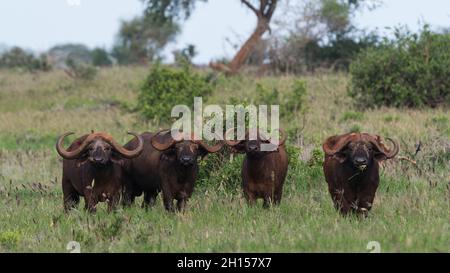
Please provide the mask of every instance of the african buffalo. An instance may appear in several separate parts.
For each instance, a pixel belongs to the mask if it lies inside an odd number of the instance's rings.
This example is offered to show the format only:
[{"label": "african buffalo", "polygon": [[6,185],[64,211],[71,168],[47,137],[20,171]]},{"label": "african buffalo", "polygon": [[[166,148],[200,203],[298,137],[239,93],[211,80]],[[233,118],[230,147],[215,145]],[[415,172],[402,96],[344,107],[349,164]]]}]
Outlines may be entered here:
[{"label": "african buffalo", "polygon": [[[141,155],[131,160],[127,161],[124,167],[126,174],[126,180],[124,196],[124,205],[128,205],[134,202],[135,197],[144,193],[144,198],[143,207],[153,206],[158,193],[162,190],[164,207],[169,211],[175,211],[172,200],[177,199],[177,211],[184,211],[186,203],[192,194],[198,173],[198,165],[197,158],[203,158],[206,154],[218,152],[223,147],[223,140],[211,147],[202,141],[198,140],[183,138],[182,136],[173,138],[170,131],[164,130],[155,134],[147,132],[141,135],[144,142],[144,149]],[[137,140],[134,139],[125,145],[126,148],[133,149],[137,146]]]},{"label": "african buffalo", "polygon": [[257,136],[253,139],[251,138],[248,130],[244,140],[238,140],[234,141],[226,140],[227,145],[233,148],[235,152],[246,154],[243,164],[241,173],[242,179],[242,185],[245,197],[250,205],[254,205],[258,197],[264,200],[263,206],[266,208],[272,203],[276,205],[280,203],[282,196],[282,190],[288,168],[288,156],[284,144],[286,140],[286,135],[280,130],[282,137],[277,146],[272,146],[271,151],[263,151],[261,148],[261,143],[270,144],[268,138],[263,136],[258,130],[254,135]]},{"label": "african buffalo", "polygon": [[392,151],[383,144],[381,136],[376,135],[372,135],[365,133],[353,133],[329,137],[323,144],[323,150],[325,153],[325,160],[323,166],[324,173],[335,208],[339,210],[343,215],[353,212],[366,216],[372,207],[375,194],[379,184],[379,162],[385,160],[390,159],[396,156],[399,150],[399,145],[394,140],[387,138],[393,145]]},{"label": "african buffalo", "polygon": [[80,196],[84,196],[85,202],[85,208],[90,212],[95,212],[97,203],[107,201],[109,212],[115,207],[119,201],[122,188],[122,165],[125,159],[130,159],[139,155],[143,149],[143,141],[141,137],[134,133],[128,133],[136,137],[136,147],[132,150],[128,150],[124,148],[119,144],[109,135],[105,133],[93,133],[85,135],[75,140],[66,151],[63,147],[63,142],[65,137],[74,133],[66,133],[59,137],[56,146],[56,150],[63,159],[63,163],[62,186],[64,198],[64,208],[66,212],[77,205],[79,202]]}]

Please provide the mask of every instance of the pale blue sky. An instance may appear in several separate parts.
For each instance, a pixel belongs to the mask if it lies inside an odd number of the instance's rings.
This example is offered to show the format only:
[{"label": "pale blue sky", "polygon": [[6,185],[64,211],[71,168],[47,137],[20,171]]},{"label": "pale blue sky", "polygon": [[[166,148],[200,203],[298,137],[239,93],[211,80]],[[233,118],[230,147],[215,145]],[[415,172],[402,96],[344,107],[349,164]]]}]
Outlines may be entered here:
[{"label": "pale blue sky", "polygon": [[[36,51],[43,51],[56,44],[71,42],[79,42],[92,47],[99,46],[107,48],[111,47],[121,19],[129,19],[141,13],[143,7],[141,1],[136,0],[15,0],[0,0],[0,44],[17,45]],[[219,58],[223,56],[232,56],[234,52],[226,40],[227,36],[234,42],[244,38],[252,31],[255,22],[254,15],[242,7],[239,0],[209,0],[208,4],[199,4],[193,15],[185,25],[182,33],[174,44],[170,45],[165,54],[170,57],[173,49],[183,47],[187,44],[195,44],[200,54],[193,60],[199,63],[205,63],[214,58]],[[450,0],[385,0],[383,6],[374,11],[362,13],[357,16],[358,25],[372,30],[376,28],[382,30],[387,26],[406,24],[413,30],[417,29],[420,21],[429,23],[434,27],[441,27],[450,26]]]}]

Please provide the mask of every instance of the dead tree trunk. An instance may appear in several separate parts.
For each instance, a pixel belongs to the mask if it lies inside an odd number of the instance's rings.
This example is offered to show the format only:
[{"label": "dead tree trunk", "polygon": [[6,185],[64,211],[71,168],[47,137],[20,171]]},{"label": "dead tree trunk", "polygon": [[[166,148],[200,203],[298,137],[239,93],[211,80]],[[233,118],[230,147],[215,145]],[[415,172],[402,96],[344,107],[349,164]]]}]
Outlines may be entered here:
[{"label": "dead tree trunk", "polygon": [[270,32],[270,21],[275,10],[278,0],[259,0],[260,4],[259,10],[248,1],[246,0],[241,0],[241,2],[254,12],[257,17],[257,26],[252,34],[243,45],[228,65],[223,64],[219,63],[210,63],[210,65],[213,69],[218,70],[224,72],[228,75],[232,75],[238,73],[240,69],[246,62],[249,57],[256,46],[260,41],[265,32],[269,30]]}]

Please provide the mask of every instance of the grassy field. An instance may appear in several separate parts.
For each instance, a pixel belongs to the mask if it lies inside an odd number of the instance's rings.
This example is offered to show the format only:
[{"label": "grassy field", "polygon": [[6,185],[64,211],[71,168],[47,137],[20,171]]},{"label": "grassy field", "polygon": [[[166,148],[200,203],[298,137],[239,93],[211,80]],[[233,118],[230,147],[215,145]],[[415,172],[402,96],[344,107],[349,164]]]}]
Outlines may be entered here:
[{"label": "grassy field", "polygon": [[[304,76],[298,78],[307,81],[306,118],[286,118],[282,120],[283,127],[296,134],[290,137],[291,164],[281,206],[265,210],[260,207],[249,208],[240,193],[239,169],[218,170],[209,177],[203,176],[184,214],[170,214],[165,212],[160,198],[156,207],[147,211],[140,208],[140,198],[133,207],[108,214],[103,204],[95,215],[88,215],[81,207],[67,215],[63,213],[60,181],[62,164],[54,149],[55,138],[64,131],[75,131],[79,135],[93,130],[109,132],[122,143],[128,141],[126,130],[141,131],[156,130],[161,126],[142,121],[137,114],[123,109],[135,106],[139,87],[147,72],[147,68],[115,68],[101,70],[94,82],[77,82],[60,71],[40,74],[24,74],[0,71],[0,252],[67,252],[66,246],[69,241],[79,241],[82,252],[346,252],[370,252],[366,247],[370,241],[379,241],[382,252],[450,252],[450,111],[441,109],[401,110],[387,108],[363,111],[355,109],[347,93],[349,77],[343,74]],[[357,130],[397,139],[401,145],[400,155],[416,160],[417,166],[397,158],[383,165],[381,183],[372,212],[367,219],[341,218],[332,206],[321,169],[320,146],[325,136]],[[291,90],[295,77],[262,77],[242,76],[231,80],[219,78],[208,103],[226,104],[230,99],[251,101],[256,95],[256,82],[278,90],[282,98]],[[415,145],[422,142],[422,150],[414,157]],[[238,167],[240,155],[233,164]]]}]

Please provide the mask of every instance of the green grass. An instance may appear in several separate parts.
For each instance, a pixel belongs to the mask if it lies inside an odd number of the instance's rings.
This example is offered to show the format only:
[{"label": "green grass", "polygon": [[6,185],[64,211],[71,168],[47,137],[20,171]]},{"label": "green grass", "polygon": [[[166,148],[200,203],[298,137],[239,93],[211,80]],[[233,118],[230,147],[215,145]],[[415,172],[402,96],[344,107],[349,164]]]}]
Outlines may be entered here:
[{"label": "green grass", "polygon": [[347,121],[351,120],[360,121],[364,119],[364,114],[360,112],[348,111],[346,112],[344,112],[342,116],[341,121]]},{"label": "green grass", "polygon": [[[211,156],[202,162],[199,182],[185,214],[170,214],[165,212],[160,197],[155,208],[146,211],[140,208],[141,197],[134,206],[108,214],[103,203],[96,215],[88,215],[81,206],[67,215],[63,213],[61,185],[61,161],[54,150],[55,137],[66,131],[76,131],[78,136],[93,130],[110,132],[119,142],[124,143],[130,138],[125,132],[131,130],[139,132],[160,128],[155,123],[143,121],[136,113],[123,110],[135,106],[139,87],[146,74],[146,68],[114,68],[100,70],[98,76],[93,82],[77,82],[58,71],[49,73],[23,74],[1,71],[0,79],[0,252],[66,252],[69,241],[80,241],[82,252],[348,252],[367,252],[367,242],[379,241],[383,252],[450,252],[450,194],[447,187],[450,180],[450,150],[449,111],[445,109],[418,110],[383,108],[357,112],[346,92],[349,79],[347,75],[338,74],[295,77],[269,77],[257,78],[245,74],[232,79],[218,78],[213,94],[208,98],[208,103],[224,104],[240,98],[250,101],[257,97],[256,82],[270,89],[276,88],[282,97],[291,90],[295,80],[306,80],[307,88],[305,119],[291,117],[282,120],[282,126],[290,132],[298,132],[289,138],[290,165],[281,206],[265,210],[260,207],[248,208],[240,191],[240,154],[230,163],[228,157]],[[416,166],[406,161],[395,159],[383,164],[381,183],[369,219],[342,218],[334,209],[323,177],[321,143],[328,136],[353,130],[363,131],[397,139],[401,145],[400,155],[409,157],[417,162]],[[421,141],[422,150],[414,157],[415,145]]]}]

